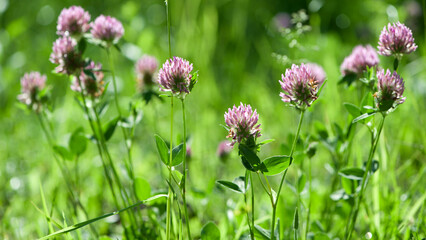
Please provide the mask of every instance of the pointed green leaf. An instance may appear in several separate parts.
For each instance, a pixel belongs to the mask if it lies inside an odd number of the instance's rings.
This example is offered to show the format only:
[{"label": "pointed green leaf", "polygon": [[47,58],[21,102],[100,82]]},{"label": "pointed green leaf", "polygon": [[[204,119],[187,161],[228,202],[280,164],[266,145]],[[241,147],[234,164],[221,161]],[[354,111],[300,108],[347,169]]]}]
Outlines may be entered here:
[{"label": "pointed green leaf", "polygon": [[169,165],[168,160],[169,160],[169,156],[168,154],[169,152],[168,147],[164,140],[158,135],[155,135],[157,150],[160,156],[161,161],[167,166]]},{"label": "pointed green leaf", "polygon": [[211,222],[208,222],[208,223],[204,225],[201,231],[201,240],[220,240],[220,232],[218,228],[215,223]]},{"label": "pointed green leaf", "polygon": [[[182,163],[184,159],[184,156],[183,143],[180,144],[174,148],[173,147],[172,154],[173,157],[172,162],[172,166],[176,166]],[[171,154],[167,155],[170,156],[170,155]]]},{"label": "pointed green leaf", "polygon": [[290,157],[288,156],[283,155],[281,156],[276,156],[270,157],[266,159],[263,162],[264,167],[265,165],[265,169],[261,170],[264,174],[269,176],[278,174],[280,173],[289,167],[290,161]]},{"label": "pointed green leaf", "polygon": [[104,133],[104,137],[107,142],[112,136],[116,128],[117,124],[119,120],[119,117],[116,117],[108,122],[106,126],[105,126],[103,131]]},{"label": "pointed green leaf", "polygon": [[72,133],[72,134],[69,140],[68,145],[71,152],[76,155],[81,155],[86,150],[87,146],[87,139],[85,135],[84,136],[84,131],[82,127],[78,128]]},{"label": "pointed green leaf", "polygon": [[236,178],[233,181],[233,183],[237,185],[242,192],[242,193],[246,193],[246,192],[249,187],[250,183],[248,181],[246,186],[246,178],[244,176],[240,176]]},{"label": "pointed green leaf", "polygon": [[223,186],[224,186],[229,189],[238,193],[243,193],[245,192],[241,189],[240,189],[239,185],[235,184],[235,183],[223,180],[219,180],[218,182],[217,180],[217,183],[222,185]]},{"label": "pointed green leaf", "polygon": [[299,226],[299,218],[298,209],[296,206],[293,222],[293,228],[296,230],[298,230]]},{"label": "pointed green leaf", "polygon": [[247,169],[251,171],[256,171],[263,167],[259,158],[255,152],[246,146],[242,144],[240,144],[239,147],[239,154],[241,155],[243,164],[246,168]]},{"label": "pointed green leaf", "polygon": [[72,155],[69,150],[65,147],[57,145],[55,145],[54,147],[53,145],[53,150],[63,158],[63,159],[68,160],[72,160]]},{"label": "pointed green leaf", "polygon": [[344,106],[348,112],[349,113],[355,118],[361,115],[362,112],[361,112],[360,108],[353,104],[345,102],[346,103],[343,103]]},{"label": "pointed green leaf", "polygon": [[355,123],[370,117],[376,114],[377,112],[376,111],[372,112],[363,114],[360,116],[356,118],[351,122],[354,123]]},{"label": "pointed green leaf", "polygon": [[151,195],[151,188],[149,182],[142,178],[138,177],[136,177],[134,183],[134,187],[137,199],[141,201],[146,199],[150,197]]},{"label": "pointed green leaf", "polygon": [[304,190],[306,183],[306,175],[302,173],[298,180],[298,192],[300,193]]},{"label": "pointed green leaf", "polygon": [[177,170],[173,170],[172,173],[174,177],[178,183],[179,184],[180,184],[183,176],[183,174]]},{"label": "pointed green leaf", "polygon": [[339,175],[345,178],[353,180],[362,180],[365,171],[363,169],[357,168],[347,168],[339,171]]},{"label": "pointed green leaf", "polygon": [[265,229],[258,225],[255,225],[254,231],[254,235],[256,239],[265,240],[270,240],[271,238],[271,236],[270,231]]},{"label": "pointed green leaf", "polygon": [[266,145],[267,144],[275,141],[275,139],[269,139],[265,140],[257,144],[257,145],[261,146],[262,145]]},{"label": "pointed green leaf", "polygon": [[357,185],[355,181],[351,179],[345,178],[341,178],[341,180],[342,186],[345,192],[349,195],[351,195],[355,193]]}]

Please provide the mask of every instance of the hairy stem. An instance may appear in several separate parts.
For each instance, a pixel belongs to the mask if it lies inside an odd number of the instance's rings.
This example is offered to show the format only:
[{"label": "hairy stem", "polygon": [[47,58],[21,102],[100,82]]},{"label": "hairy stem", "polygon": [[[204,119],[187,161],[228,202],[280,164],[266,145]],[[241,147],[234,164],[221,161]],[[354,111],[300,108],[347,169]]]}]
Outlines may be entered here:
[{"label": "hairy stem", "polygon": [[[169,169],[169,182],[168,187],[169,185],[168,192],[167,209],[166,228],[166,238],[167,240],[171,239],[170,237],[171,227],[171,223],[172,211],[171,207],[172,203],[172,195],[173,195],[171,187],[172,175],[172,171],[170,167]],[[173,142],[173,97],[171,97],[171,118],[170,123],[171,121],[170,134],[170,147],[169,166],[173,165],[172,164],[172,162],[173,154],[172,156]]]},{"label": "hairy stem", "polygon": [[385,115],[384,114],[379,125],[378,132],[376,138],[375,138],[371,148],[370,151],[366,167],[361,184],[361,188],[358,199],[355,206],[353,214],[350,221],[349,228],[347,234],[347,240],[351,239],[352,234],[356,222],[360,207],[366,187],[368,183],[368,176],[371,169],[372,161],[375,151],[377,147],[380,136],[381,133],[383,128],[385,119]]},{"label": "hairy stem", "polygon": [[[301,112],[299,121],[296,133],[291,150],[289,157],[290,157],[290,162],[289,166],[284,172],[280,183],[275,201],[273,201],[273,209],[272,222],[271,235],[271,239],[274,239],[274,228],[275,224],[276,210],[280,194],[288,169],[291,165],[293,161],[293,156],[297,142],[300,132],[301,127],[303,120],[305,111],[303,109]],[[271,198],[272,196],[272,191],[271,193]]]}]

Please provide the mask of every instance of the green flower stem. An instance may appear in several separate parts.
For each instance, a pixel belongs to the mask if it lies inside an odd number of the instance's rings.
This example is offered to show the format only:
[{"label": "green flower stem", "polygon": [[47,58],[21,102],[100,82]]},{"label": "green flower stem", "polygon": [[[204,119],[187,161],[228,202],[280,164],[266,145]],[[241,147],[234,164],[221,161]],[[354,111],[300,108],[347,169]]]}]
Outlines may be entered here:
[{"label": "green flower stem", "polygon": [[[105,138],[102,132],[100,132],[100,142],[103,149],[106,154],[109,161],[109,165],[113,173],[114,179],[115,177],[115,182],[117,185],[120,191],[120,195],[122,199],[124,205],[127,206],[131,204],[130,198],[122,183],[117,171],[114,165],[114,163],[108,149]],[[134,211],[128,211],[130,212],[126,212],[129,216],[129,217],[132,222],[133,227],[137,228],[136,217],[135,219]],[[98,129],[101,130],[102,128],[102,124],[101,124],[99,115],[96,110],[97,109],[92,109],[95,115],[95,118]],[[96,99],[92,98],[92,102]]]},{"label": "green flower stem", "polygon": [[[249,175],[250,174],[250,178],[251,180],[251,174],[248,172],[250,171],[246,170],[245,175],[245,185],[244,198],[245,208],[247,220],[247,226],[248,224],[251,239],[254,240],[254,234],[253,230],[254,228],[254,224],[250,225],[250,218],[248,210],[247,192],[247,188],[246,187],[249,181],[248,179]],[[252,193],[252,215],[252,221],[254,218],[254,210],[253,205],[254,207],[253,198],[253,192]],[[250,180],[250,184],[253,190],[253,182]]]},{"label": "green flower stem", "polygon": [[[171,230],[171,226],[172,208],[172,195],[173,195],[171,187],[172,175],[171,167],[170,169],[169,167],[168,194],[167,206],[166,227],[166,240],[170,240],[171,234],[170,235]],[[173,145],[173,97],[171,97],[171,118],[170,123],[171,121],[170,134],[170,148],[169,146],[170,151],[169,162],[169,166],[173,165],[172,164],[173,157],[172,153]]]},{"label": "green flower stem", "polygon": [[[87,105],[86,98],[82,89],[80,92],[82,98],[84,110],[89,122],[89,124],[95,137],[95,140],[98,151],[102,161],[103,165],[104,172],[107,178],[108,183],[113,196],[113,199],[116,206],[119,210],[120,206],[117,197],[115,193],[113,182],[107,167],[108,166],[104,159],[105,157],[103,151],[102,141],[99,140],[102,139],[103,135],[101,126],[98,126],[98,131],[96,131],[96,129],[88,107]],[[76,74],[76,78],[78,82],[79,86],[83,86],[78,74]],[[126,229],[125,232],[127,238],[128,234]],[[123,204],[126,205],[126,201],[123,201]],[[132,227],[133,232],[134,236],[134,229]],[[94,112],[96,113],[96,109]],[[111,159],[109,159],[110,161],[111,163]]]},{"label": "green flower stem", "polygon": [[307,215],[306,221],[305,238],[306,239],[308,239],[308,235],[310,224],[310,218],[312,193],[312,173],[311,168],[312,163],[311,158],[309,158],[308,169],[308,173],[309,195]]},{"label": "green flower stem", "polygon": [[183,131],[184,131],[183,136],[183,148],[182,150],[184,154],[183,157],[183,179],[182,194],[184,209],[185,218],[186,222],[188,237],[190,240],[191,238],[190,227],[186,201],[186,179],[187,171],[186,164],[187,160],[186,155],[187,150],[186,139],[187,137],[186,132],[186,116],[184,99],[181,99],[182,107],[182,111]]},{"label": "green flower stem", "polygon": [[361,188],[358,199],[356,202],[355,208],[350,221],[349,228],[347,234],[347,240],[351,239],[352,234],[356,222],[360,207],[366,187],[368,183],[368,177],[372,164],[372,160],[379,141],[381,132],[383,128],[386,115],[383,114],[382,117],[381,121],[379,125],[378,132],[376,138],[375,138],[371,148],[370,151],[366,167],[361,184]]},{"label": "green flower stem", "polygon": [[171,48],[171,17],[169,9],[169,1],[167,0],[165,1],[166,7],[167,28],[168,36],[168,42],[169,58],[171,58],[172,57]]},{"label": "green flower stem", "polygon": [[[75,189],[76,188],[70,180],[70,175],[69,170],[66,165],[66,164],[61,163],[59,158],[55,152],[53,155],[56,162],[60,169],[62,175],[66,183],[67,188],[70,194],[74,208],[75,210],[77,206],[81,209],[83,213],[85,218],[87,219],[89,218],[87,210],[85,208],[78,197],[75,196],[73,189]],[[37,117],[39,121],[43,131],[48,141],[48,143],[51,149],[53,149],[54,144],[52,136],[52,134],[50,134],[48,129],[53,130],[52,129],[51,127],[48,128],[44,125],[52,126],[49,122],[47,118],[43,121],[43,116],[45,116],[45,114],[37,114]],[[93,235],[97,238],[98,236],[96,229],[92,226],[90,228]]]},{"label": "green flower stem", "polygon": [[250,171],[249,175],[250,173],[251,192],[251,200],[252,206],[251,210],[252,218],[251,217],[252,224],[251,235],[251,239],[254,240],[254,231],[253,233],[254,227],[255,211],[254,194],[254,189],[252,177],[252,173]]},{"label": "green flower stem", "polygon": [[[134,175],[132,158],[131,151],[131,139],[128,135],[124,126],[120,126],[121,129],[123,134],[124,139],[128,157],[127,161],[124,161],[126,166],[126,169],[127,173],[132,181],[133,183],[134,181]],[[109,62],[110,69],[112,76],[113,80],[114,92],[114,96],[116,108],[119,116],[119,121],[122,121],[122,117],[123,118],[119,104],[118,98],[118,94],[116,81],[114,65],[112,55],[108,47],[107,49],[106,49]]]},{"label": "green flower stem", "polygon": [[275,224],[276,210],[280,194],[288,169],[291,165],[293,161],[293,156],[299,135],[305,112],[305,110],[302,110],[301,112],[299,121],[295,137],[293,143],[291,151],[289,156],[290,158],[290,162],[289,166],[284,172],[280,183],[275,201],[273,200],[272,206],[273,208],[272,222],[271,225],[272,225],[271,230],[271,239],[274,239],[274,230]]}]

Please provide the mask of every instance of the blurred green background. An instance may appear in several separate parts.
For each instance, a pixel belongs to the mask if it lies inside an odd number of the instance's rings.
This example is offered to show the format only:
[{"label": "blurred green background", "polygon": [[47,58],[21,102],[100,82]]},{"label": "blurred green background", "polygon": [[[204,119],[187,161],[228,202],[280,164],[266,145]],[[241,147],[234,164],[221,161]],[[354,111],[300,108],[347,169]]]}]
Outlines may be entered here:
[{"label": "blurred green background", "polygon": [[[215,181],[221,179],[230,180],[245,173],[235,149],[227,162],[221,162],[216,154],[217,145],[228,134],[219,124],[224,124],[223,115],[227,108],[240,102],[251,104],[259,113],[262,126],[262,139],[272,138],[277,140],[263,148],[261,156],[286,154],[286,144],[291,144],[288,135],[294,134],[299,114],[280,100],[280,87],[278,81],[291,63],[314,62],[322,65],[326,72],[328,81],[320,98],[309,111],[301,132],[304,136],[315,135],[314,122],[319,121],[333,136],[333,122],[343,126],[352,120],[341,103],[358,101],[356,88],[336,84],[340,78],[340,64],[356,44],[370,44],[375,48],[381,31],[388,22],[401,21],[412,29],[418,48],[416,52],[404,58],[399,73],[405,80],[407,101],[388,117],[377,154],[378,160],[382,163],[378,180],[381,187],[388,187],[398,201],[388,202],[387,194],[381,195],[380,222],[385,223],[396,205],[399,210],[391,215],[397,227],[404,219],[404,215],[424,193],[425,180],[426,106],[426,66],[425,30],[422,1],[344,1],[315,0],[311,1],[199,0],[171,1],[172,54],[188,59],[200,73],[199,82],[187,99],[187,117],[192,155],[189,165],[189,203],[191,211],[191,224],[195,237],[207,221],[216,221],[225,240],[233,236],[229,226],[233,215],[238,216],[237,205],[241,203],[241,196],[217,187]],[[67,78],[51,74],[54,67],[48,60],[56,33],[56,22],[61,9],[77,4],[90,12],[92,21],[101,14],[114,16],[124,24],[125,34],[120,43],[121,53],[113,51],[119,83],[120,104],[126,110],[129,102],[139,97],[137,93],[133,64],[143,54],[155,55],[162,64],[168,57],[165,5],[163,0],[124,1],[100,0],[87,1],[17,0],[0,0],[0,239],[32,239],[47,234],[46,220],[31,204],[41,205],[39,184],[42,184],[48,202],[54,202],[54,216],[59,219],[70,210],[66,203],[66,190],[50,149],[34,114],[29,114],[17,107],[16,97],[20,91],[20,79],[26,71],[39,71],[47,75],[52,91],[54,110],[51,116],[59,143],[66,144],[71,132],[81,126],[89,133],[90,129],[74,99]],[[143,108],[144,116],[136,131],[134,153],[136,174],[148,180],[154,190],[166,188],[153,136],[157,133],[164,137],[169,137],[170,104],[155,101]],[[79,178],[81,199],[88,208],[90,217],[94,217],[113,210],[109,192],[104,189],[105,184],[100,162],[94,145],[89,145],[89,150],[79,159]],[[313,193],[312,222],[322,219],[321,212],[328,197],[331,179],[330,171],[331,157],[324,146],[320,145],[313,161]],[[305,9],[311,29],[293,38],[280,33],[277,28],[278,19],[284,21],[300,9]],[[281,219],[281,228],[287,234],[291,234],[295,195],[289,187],[285,187],[278,215]],[[349,166],[360,167],[369,150],[368,134],[365,128],[358,126]],[[338,202],[330,231],[331,236],[342,234],[348,209],[344,202]],[[116,131],[109,145],[119,166],[125,151],[120,131]],[[269,201],[258,185],[256,216],[260,219],[270,213]],[[108,66],[105,52],[97,47],[89,46],[86,55]],[[182,129],[180,105],[176,103],[175,126],[176,138],[180,137]],[[422,228],[416,230],[425,236],[424,207],[409,227],[417,226],[419,217]],[[108,233],[109,223],[104,221],[94,224],[102,233]],[[392,61],[380,56],[381,66],[391,69]],[[112,106],[103,118],[105,122],[117,114]],[[289,172],[288,182],[295,183],[296,170]],[[365,219],[360,219],[362,230],[369,229]],[[298,169],[305,158],[301,157],[296,163]],[[386,174],[393,167],[395,175]],[[277,185],[278,176],[271,179]],[[78,219],[66,219],[69,224]],[[75,162],[68,162],[71,168]]]}]

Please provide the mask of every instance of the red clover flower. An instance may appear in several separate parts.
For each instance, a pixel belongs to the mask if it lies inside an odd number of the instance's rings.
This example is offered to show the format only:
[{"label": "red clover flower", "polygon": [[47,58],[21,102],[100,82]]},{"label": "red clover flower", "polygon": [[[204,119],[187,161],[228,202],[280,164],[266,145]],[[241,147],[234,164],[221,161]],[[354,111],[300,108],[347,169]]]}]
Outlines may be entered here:
[{"label": "red clover flower", "polygon": [[44,89],[46,85],[45,86],[46,80],[46,75],[42,75],[38,72],[31,72],[29,73],[25,73],[23,77],[22,77],[20,81],[21,83],[21,94],[18,95],[18,100],[30,107],[35,111],[39,111],[41,107],[41,99],[39,98],[38,93]]},{"label": "red clover flower", "polygon": [[345,76],[349,74],[353,74],[360,75],[369,67],[377,66],[379,63],[379,59],[377,53],[371,45],[361,46],[363,45],[357,45],[353,50],[351,54],[347,57],[344,60],[340,67],[341,74]]},{"label": "red clover flower", "polygon": [[404,102],[406,98],[402,96],[405,88],[403,78],[398,75],[396,71],[392,73],[388,68],[385,74],[383,69],[377,72],[378,86],[377,84],[378,90],[374,95],[376,100],[377,106],[381,111],[388,111],[391,107],[395,107],[400,104]]},{"label": "red clover flower", "polygon": [[159,71],[158,78],[158,82],[160,85],[160,91],[171,92],[173,95],[183,99],[186,95],[190,93],[196,81],[191,73],[193,69],[193,64],[186,60],[179,57],[174,57],[167,60]]},{"label": "red clover flower", "polygon": [[74,36],[78,38],[83,34],[87,32],[91,28],[89,23],[90,19],[90,14],[81,7],[79,6],[71,6],[71,7],[63,9],[58,17],[57,34],[61,36]]},{"label": "red clover flower", "polygon": [[100,16],[96,18],[94,22],[91,25],[92,28],[91,31],[93,38],[106,42],[106,45],[109,46],[112,44],[116,44],[124,34],[124,29],[121,22],[116,19],[116,18],[108,16],[100,15]]},{"label": "red clover flower", "polygon": [[326,74],[323,68],[319,65],[315,63],[305,63],[306,67],[310,69],[312,74],[315,78],[317,82],[317,85],[322,85],[326,77]]},{"label": "red clover flower", "polygon": [[232,149],[231,142],[227,140],[224,140],[219,143],[217,150],[217,156],[222,159],[228,156],[230,153]]},{"label": "red clover flower", "polygon": [[76,48],[77,42],[73,39],[67,36],[63,36],[65,37],[58,38],[53,44],[52,52],[50,56],[50,61],[53,63],[59,65],[55,69],[56,72],[59,73],[71,75],[78,69],[82,67],[83,63],[81,59],[81,55]]},{"label": "red clover flower", "polygon": [[141,92],[145,86],[149,88],[153,86],[156,82],[156,78],[155,74],[158,68],[158,62],[156,58],[152,56],[147,55],[143,55],[136,63],[135,66],[135,70],[137,77],[138,88]]},{"label": "red clover flower", "polygon": [[245,105],[242,103],[239,104],[241,105],[237,107],[234,105],[232,109],[228,107],[228,112],[224,113],[225,122],[229,129],[229,135],[226,137],[232,139],[230,146],[233,146],[236,142],[240,143],[245,141],[252,137],[255,139],[261,136],[260,129],[261,124],[257,124],[259,116],[256,110],[253,111],[250,105]]},{"label": "red clover flower", "polygon": [[380,54],[384,56],[389,56],[393,55],[399,58],[404,54],[408,54],[415,51],[418,46],[414,43],[414,39],[411,30],[403,24],[399,22],[393,24],[389,23],[387,27],[385,26],[382,31],[380,37],[378,44],[379,44],[378,49]]},{"label": "red clover flower", "polygon": [[291,69],[286,69],[285,75],[282,73],[282,80],[279,82],[283,91],[285,91],[280,93],[283,102],[287,102],[299,109],[305,109],[311,105],[318,97],[318,88],[321,82],[317,80],[317,79],[309,67],[302,63],[300,66],[293,64]]},{"label": "red clover flower", "polygon": [[83,93],[87,96],[91,96],[96,98],[101,96],[104,91],[104,80],[103,82],[104,75],[102,71],[102,66],[100,63],[96,64],[92,61],[84,68],[86,69],[80,72],[79,81],[75,76],[71,87],[72,91],[81,92],[81,87],[79,83],[80,81],[83,86]]}]

